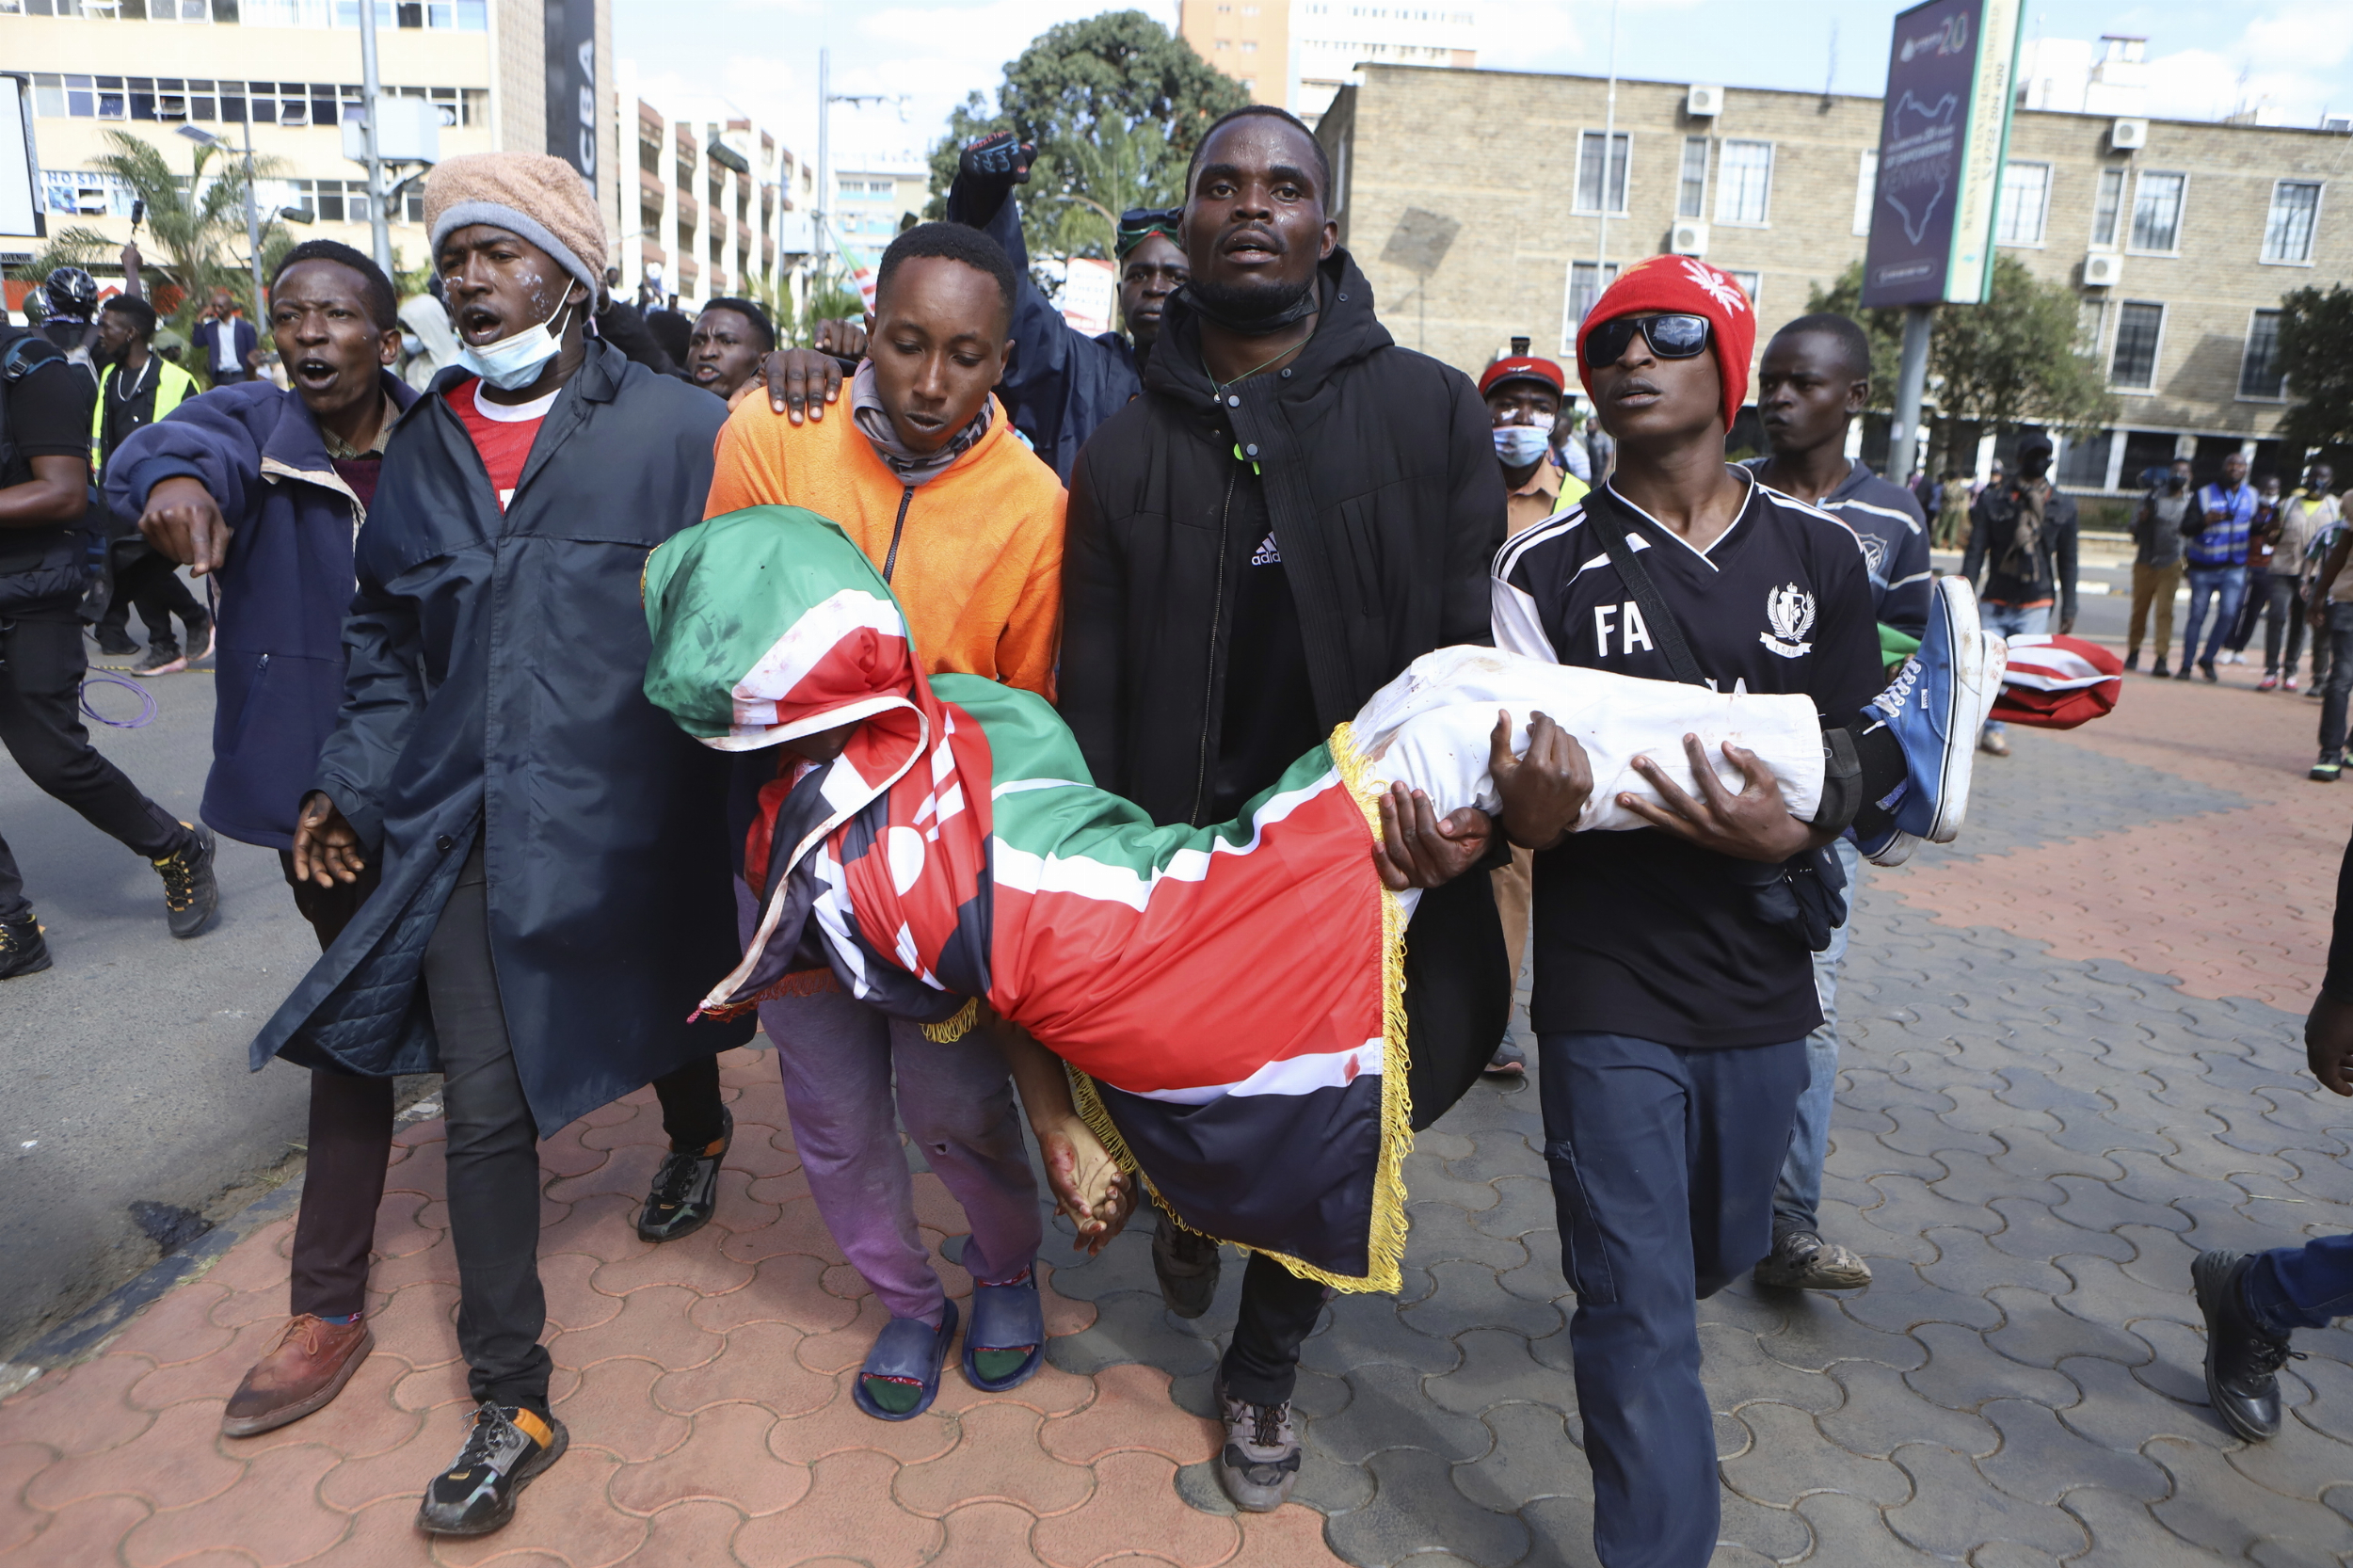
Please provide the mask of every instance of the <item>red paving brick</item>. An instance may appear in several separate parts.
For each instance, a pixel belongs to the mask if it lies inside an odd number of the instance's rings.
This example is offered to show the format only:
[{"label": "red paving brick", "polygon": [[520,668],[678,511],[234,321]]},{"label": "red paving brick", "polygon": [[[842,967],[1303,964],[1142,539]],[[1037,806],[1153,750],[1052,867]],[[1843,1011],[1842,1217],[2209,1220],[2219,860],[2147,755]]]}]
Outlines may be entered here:
[{"label": "red paving brick", "polygon": [[[851,1404],[850,1384],[883,1314],[815,1220],[767,1057],[739,1051],[723,1060],[744,1165],[728,1175],[718,1221],[696,1237],[657,1249],[634,1237],[634,1207],[664,1143],[649,1095],[600,1112],[552,1143],[542,1241],[554,1407],[572,1433],[567,1458],[527,1493],[512,1527],[480,1542],[428,1542],[412,1526],[419,1491],[463,1438],[468,1398],[454,1333],[455,1267],[445,1229],[439,1123],[403,1128],[382,1209],[371,1301],[377,1348],[335,1403],[310,1418],[250,1441],[218,1436],[220,1404],[283,1324],[291,1225],[281,1220],[248,1235],[201,1278],[169,1292],[90,1362],[46,1376],[0,1405],[0,1554],[43,1565],[477,1564],[514,1568],[700,1564],[1076,1564],[1110,1560],[1304,1568],[1338,1562],[1321,1541],[1321,1516],[1301,1508],[1241,1522],[1192,1510],[1176,1494],[1175,1470],[1214,1453],[1214,1427],[1172,1404],[1165,1372],[1129,1365],[1084,1377],[1049,1367],[1007,1395],[978,1394],[952,1368],[933,1410],[907,1423],[877,1423]],[[916,1176],[924,1238],[935,1248],[961,1224],[936,1176]],[[1096,1309],[1054,1292],[1050,1264],[1040,1271],[1049,1336],[1085,1331]],[[942,1261],[951,1292],[968,1297],[968,1277]]]}]

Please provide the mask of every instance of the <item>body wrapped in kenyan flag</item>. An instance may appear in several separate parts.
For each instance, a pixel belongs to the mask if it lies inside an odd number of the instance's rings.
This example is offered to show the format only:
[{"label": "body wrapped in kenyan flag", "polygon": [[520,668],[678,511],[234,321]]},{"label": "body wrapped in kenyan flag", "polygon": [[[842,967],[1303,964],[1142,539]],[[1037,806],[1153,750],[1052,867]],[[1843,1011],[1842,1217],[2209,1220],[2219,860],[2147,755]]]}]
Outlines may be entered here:
[{"label": "body wrapped in kenyan flag", "polygon": [[1344,1289],[1395,1289],[1404,1234],[1402,1160],[1409,1147],[1401,952],[1410,904],[1383,888],[1372,858],[1379,791],[1396,777],[1427,791],[1439,810],[1493,800],[1486,739],[1498,707],[1545,709],[1588,745],[1597,788],[1579,828],[1641,825],[1613,803],[1620,790],[1648,793],[1621,738],[1638,728],[1674,765],[1684,731],[1749,745],[1772,766],[1794,812],[1812,811],[1823,776],[1817,719],[1803,697],[1734,697],[1461,648],[1428,656],[1225,824],[1157,826],[1133,804],[1092,786],[1077,743],[1043,698],[970,676],[924,677],[887,584],[832,524],[800,509],[763,506],[713,519],[677,536],[649,557],[644,595],[653,640],[647,696],[709,746],[745,753],[857,724],[836,760],[810,765],[781,750],[744,844],[744,869],[762,913],[743,962],[711,990],[704,1011],[732,1015],[816,968],[886,1011],[953,1032],[982,1000],[1064,1060],[1090,1126],[1184,1223]]}]

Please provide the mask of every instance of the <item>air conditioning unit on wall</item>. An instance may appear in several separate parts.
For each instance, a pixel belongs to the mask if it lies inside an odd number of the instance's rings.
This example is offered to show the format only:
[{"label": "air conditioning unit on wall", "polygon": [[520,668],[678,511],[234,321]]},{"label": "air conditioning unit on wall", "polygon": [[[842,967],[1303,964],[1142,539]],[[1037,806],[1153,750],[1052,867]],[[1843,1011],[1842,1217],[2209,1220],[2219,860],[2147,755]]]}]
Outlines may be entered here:
[{"label": "air conditioning unit on wall", "polygon": [[2122,258],[2117,254],[2105,252],[2093,252],[2087,255],[2083,269],[2083,284],[2088,287],[2113,287],[2121,283]]},{"label": "air conditioning unit on wall", "polygon": [[1692,118],[1712,118],[1721,113],[1723,88],[1720,86],[1692,85],[1689,88],[1687,98],[1687,113]]},{"label": "air conditioning unit on wall", "polygon": [[1704,257],[1708,248],[1709,232],[1707,224],[1690,220],[1681,220],[1673,225],[1671,235],[1670,250],[1673,254]]},{"label": "air conditioning unit on wall", "polygon": [[2121,151],[2139,150],[2147,145],[2148,120],[2140,119],[2119,119],[2113,121],[2109,139],[2112,150]]}]

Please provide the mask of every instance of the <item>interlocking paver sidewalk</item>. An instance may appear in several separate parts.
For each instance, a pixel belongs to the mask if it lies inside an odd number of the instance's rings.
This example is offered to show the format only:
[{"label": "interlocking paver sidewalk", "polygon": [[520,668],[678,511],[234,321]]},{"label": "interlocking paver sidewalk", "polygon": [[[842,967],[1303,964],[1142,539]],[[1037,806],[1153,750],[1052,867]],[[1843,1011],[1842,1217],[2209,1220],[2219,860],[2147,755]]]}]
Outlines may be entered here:
[{"label": "interlocking paver sidewalk", "polygon": [[[1142,1234],[1048,1272],[1048,1367],[1014,1397],[976,1397],[951,1372],[934,1413],[899,1426],[857,1416],[845,1390],[880,1316],[813,1216],[767,1057],[738,1052],[725,1069],[740,1128],[714,1225],[665,1249],[638,1242],[629,1221],[661,1147],[655,1110],[638,1096],[550,1141],[544,1250],[558,1402],[574,1447],[501,1536],[435,1547],[410,1530],[416,1491],[456,1443],[464,1407],[436,1123],[405,1132],[379,1229],[375,1356],[338,1402],[303,1423],[239,1444],[216,1436],[219,1403],[280,1321],[289,1226],[271,1224],[155,1304],[95,1357],[0,1403],[0,1554],[49,1563],[882,1563],[1589,1564],[1591,1508],[1535,1096],[1484,1085],[1420,1142],[1410,1171],[1415,1223],[1401,1297],[1340,1299],[1307,1347],[1298,1400],[1308,1448],[1295,1505],[1272,1517],[1235,1517],[1210,1476],[1209,1372],[1234,1314],[1239,1268],[1197,1322],[1160,1311]],[[2187,1262],[2203,1246],[2262,1247],[2353,1225],[2353,1110],[2305,1080],[2297,1029],[2322,959],[2353,796],[2302,782],[2313,709],[2297,699],[2138,680],[2110,720],[2064,736],[2017,732],[2011,760],[1986,764],[1967,841],[1867,881],[1842,1002],[1848,1046],[1826,1180],[1824,1228],[1871,1259],[1868,1292],[1787,1297],[1738,1283],[1699,1308],[1726,1483],[1721,1564],[2303,1564],[2353,1560],[2353,1333],[2299,1336],[2283,1435],[2256,1448],[2233,1440],[2205,1409]],[[956,1292],[956,1210],[924,1173],[920,1219]]]}]

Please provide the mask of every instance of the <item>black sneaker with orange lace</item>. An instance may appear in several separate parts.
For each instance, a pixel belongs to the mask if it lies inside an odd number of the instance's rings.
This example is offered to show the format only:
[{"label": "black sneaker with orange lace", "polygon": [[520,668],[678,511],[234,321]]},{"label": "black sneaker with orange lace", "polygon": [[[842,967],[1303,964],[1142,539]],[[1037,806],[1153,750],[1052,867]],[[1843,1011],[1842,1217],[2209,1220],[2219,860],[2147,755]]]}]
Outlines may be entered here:
[{"label": "black sneaker with orange lace", "polygon": [[474,1424],[459,1452],[447,1470],[433,1479],[420,1505],[418,1526],[431,1534],[485,1535],[504,1527],[513,1517],[518,1494],[562,1457],[569,1440],[561,1420],[520,1407],[503,1407],[485,1400],[474,1413]]},{"label": "black sneaker with orange lace", "polygon": [[48,970],[52,962],[42,933],[34,915],[28,912],[17,919],[0,922],[0,980]]},{"label": "black sneaker with orange lace", "polygon": [[186,846],[172,855],[152,862],[164,881],[168,927],[173,937],[193,938],[208,926],[217,910],[218,893],[215,873],[216,837],[209,827],[192,826],[192,839]]},{"label": "black sneaker with orange lace", "polygon": [[656,1171],[646,1205],[637,1221],[638,1235],[648,1241],[661,1242],[684,1237],[704,1225],[714,1214],[716,1175],[732,1140],[732,1112],[722,1107],[723,1126],[721,1136],[706,1146],[669,1153]]}]

